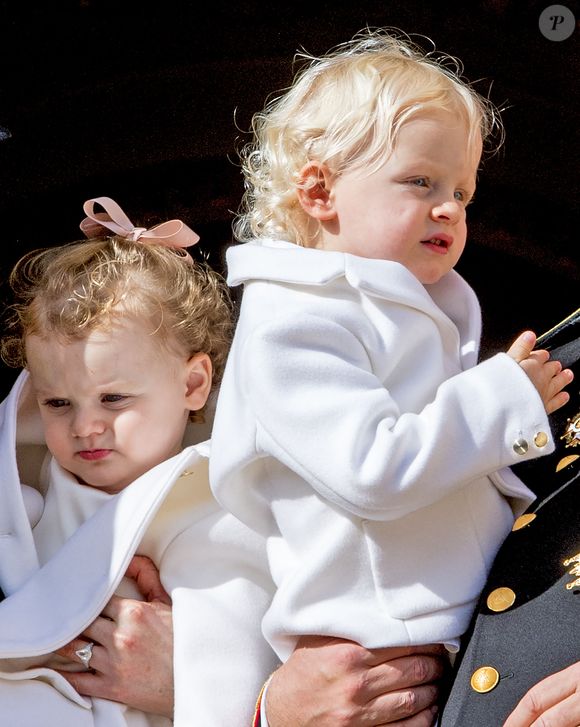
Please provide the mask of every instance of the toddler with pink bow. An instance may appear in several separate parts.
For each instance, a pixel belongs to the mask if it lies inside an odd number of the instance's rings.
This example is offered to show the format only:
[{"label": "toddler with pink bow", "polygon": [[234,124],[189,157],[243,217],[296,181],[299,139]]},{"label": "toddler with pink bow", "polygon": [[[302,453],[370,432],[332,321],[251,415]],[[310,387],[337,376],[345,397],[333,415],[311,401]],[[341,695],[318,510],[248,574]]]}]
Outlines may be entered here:
[{"label": "toddler with pink bow", "polygon": [[[86,201],[81,228],[90,239],[31,252],[22,258],[12,272],[11,282],[16,298],[1,349],[6,362],[25,367],[1,407],[0,447],[3,464],[0,482],[3,528],[0,586],[7,597],[0,605],[0,724],[18,724],[23,727],[72,725],[86,727],[244,724],[252,719],[254,695],[273,666],[273,655],[260,636],[260,622],[272,595],[265,569],[262,541],[217,505],[208,486],[207,445],[199,422],[220,379],[230,342],[231,306],[224,281],[206,265],[195,262],[184,249],[198,242],[198,236],[178,219],[148,229],[134,226],[113,199],[100,197]],[[97,677],[106,657],[106,644],[99,641],[99,614],[113,618],[105,606],[113,594],[139,597],[123,576],[134,553],[151,558],[173,603],[175,702],[172,714],[149,714],[112,701],[81,696],[67,678],[67,672],[87,669]],[[74,663],[56,652],[72,640],[76,649]],[[21,486],[34,493],[35,506],[27,509]],[[221,692],[227,670],[228,699]]]}]

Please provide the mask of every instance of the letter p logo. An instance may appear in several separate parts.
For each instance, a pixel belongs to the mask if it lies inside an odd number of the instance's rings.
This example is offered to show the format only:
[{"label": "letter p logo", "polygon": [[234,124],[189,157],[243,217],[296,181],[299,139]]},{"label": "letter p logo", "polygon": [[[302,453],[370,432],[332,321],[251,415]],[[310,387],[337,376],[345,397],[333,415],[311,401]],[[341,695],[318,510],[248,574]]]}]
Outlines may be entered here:
[{"label": "letter p logo", "polygon": [[576,25],[576,20],[574,15],[570,9],[562,5],[551,5],[543,10],[539,18],[539,28],[544,37],[552,41],[562,41],[571,36],[575,29]]}]

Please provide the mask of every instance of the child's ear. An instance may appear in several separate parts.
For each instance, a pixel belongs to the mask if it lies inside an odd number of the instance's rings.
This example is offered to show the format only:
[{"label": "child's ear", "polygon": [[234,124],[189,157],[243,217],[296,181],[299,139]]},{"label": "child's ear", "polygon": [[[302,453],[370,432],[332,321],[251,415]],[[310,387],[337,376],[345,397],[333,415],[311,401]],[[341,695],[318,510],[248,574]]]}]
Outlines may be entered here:
[{"label": "child's ear", "polygon": [[205,404],[210,394],[212,381],[212,366],[210,358],[206,353],[199,353],[192,356],[187,362],[186,401],[186,406],[192,411],[196,411],[202,408]]},{"label": "child's ear", "polygon": [[332,196],[333,175],[325,164],[315,161],[310,161],[300,170],[299,181],[300,186],[297,190],[298,199],[305,212],[314,219],[324,221],[333,220],[336,216]]}]

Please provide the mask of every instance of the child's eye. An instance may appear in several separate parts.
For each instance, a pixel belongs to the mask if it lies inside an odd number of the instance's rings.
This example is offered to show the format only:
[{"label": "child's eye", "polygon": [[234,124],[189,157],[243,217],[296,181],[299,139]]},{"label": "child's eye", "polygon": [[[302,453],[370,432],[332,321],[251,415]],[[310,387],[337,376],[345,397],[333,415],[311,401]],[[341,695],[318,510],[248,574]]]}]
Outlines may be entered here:
[{"label": "child's eye", "polygon": [[118,403],[126,400],[128,396],[120,394],[105,394],[101,396],[101,403]]},{"label": "child's eye", "polygon": [[408,183],[414,186],[421,187],[425,187],[425,188],[429,186],[429,179],[425,177],[417,177],[419,178],[414,178],[410,180],[408,180]]},{"label": "child's eye", "polygon": [[49,399],[44,402],[44,405],[50,408],[59,409],[68,406],[69,403],[68,400],[62,399]]},{"label": "child's eye", "polygon": [[466,207],[473,202],[474,194],[464,190],[456,190],[454,194],[454,198],[461,203]]}]

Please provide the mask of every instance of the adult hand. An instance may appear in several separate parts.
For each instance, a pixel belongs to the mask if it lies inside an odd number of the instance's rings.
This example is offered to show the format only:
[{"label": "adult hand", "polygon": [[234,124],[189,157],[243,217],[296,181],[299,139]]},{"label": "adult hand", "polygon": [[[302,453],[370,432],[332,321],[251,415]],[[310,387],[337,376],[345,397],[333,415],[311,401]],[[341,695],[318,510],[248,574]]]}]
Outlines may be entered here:
[{"label": "adult hand", "polygon": [[394,647],[369,650],[355,643],[329,637],[303,637],[289,660],[274,673],[266,694],[266,713],[270,727],[369,727],[373,725],[400,725],[406,727],[430,727],[437,711],[435,703],[438,696],[437,680],[445,673],[444,647],[433,645],[418,647]]},{"label": "adult hand", "polygon": [[90,641],[94,643],[89,671],[64,671],[60,672],[79,693],[87,696],[104,698],[122,703],[141,711],[173,717],[173,635],[171,601],[160,582],[157,569],[149,559],[142,556],[134,556],[126,575],[134,580],[147,601],[128,599],[114,596],[105,607],[102,614],[78,637],[57,652],[80,665],[80,660],[74,652]]},{"label": "adult hand", "polygon": [[580,661],[565,669],[546,678],[531,688],[505,722],[504,727],[577,727],[580,723]]}]

